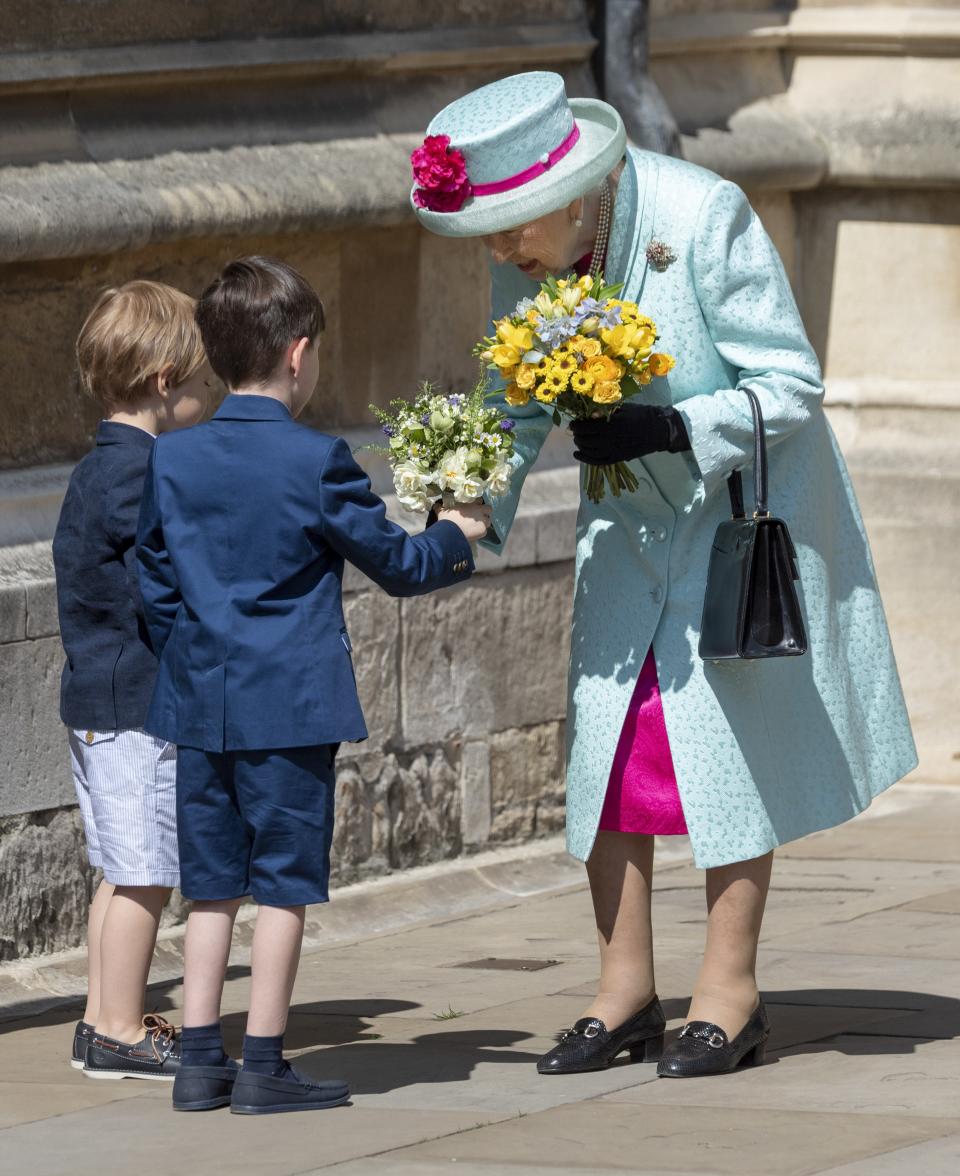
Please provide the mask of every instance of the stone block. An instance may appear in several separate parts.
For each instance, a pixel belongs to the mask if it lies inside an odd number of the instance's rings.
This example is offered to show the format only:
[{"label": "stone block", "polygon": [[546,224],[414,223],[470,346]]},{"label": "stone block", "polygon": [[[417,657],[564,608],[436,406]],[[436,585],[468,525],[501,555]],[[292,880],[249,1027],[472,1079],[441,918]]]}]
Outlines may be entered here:
[{"label": "stone block", "polygon": [[26,584],[26,637],[31,638],[59,636],[59,620],[57,606],[56,584],[54,580],[45,580]]},{"label": "stone block", "polygon": [[26,636],[26,599],[24,587],[13,584],[11,585],[0,585],[0,644],[24,640]]},{"label": "stone block", "polygon": [[375,588],[346,595],[344,602],[344,614],[351,640],[357,684],[370,738],[364,743],[342,745],[341,754],[345,756],[364,755],[395,738],[399,719],[399,657],[400,637],[399,628],[400,614],[399,601]]},{"label": "stone block", "polygon": [[0,819],[0,892],[3,896],[0,930],[0,960],[10,960],[78,945],[84,939],[88,907],[95,885],[95,874],[87,861],[79,812],[76,808],[65,808]]},{"label": "stone block", "polygon": [[490,741],[490,788],[492,809],[491,840],[501,840],[532,837],[559,831],[563,828],[565,807],[563,724],[555,722],[531,728],[503,732],[493,735]]},{"label": "stone block", "polygon": [[575,560],[576,551],[576,507],[559,506],[555,509],[544,510],[539,513],[537,520],[536,551],[536,563],[543,564]]},{"label": "stone block", "polygon": [[58,637],[10,643],[0,646],[0,746],[3,754],[4,772],[0,782],[0,815],[55,808],[71,802],[74,796],[65,731],[59,717],[59,687],[63,656]]},{"label": "stone block", "polygon": [[461,765],[462,840],[468,845],[481,845],[489,840],[491,829],[491,802],[490,749],[487,743],[480,741],[472,741],[464,744]]},{"label": "stone block", "polygon": [[455,746],[389,755],[374,753],[347,760],[338,767],[336,820],[332,857],[332,875],[339,883],[456,856],[462,849],[459,773],[459,747]]},{"label": "stone block", "polygon": [[403,738],[408,745],[431,744],[454,737],[485,738],[492,733],[564,718],[572,604],[571,565],[560,563],[541,568],[514,570],[456,589],[400,603],[404,636],[401,658],[401,709]]}]

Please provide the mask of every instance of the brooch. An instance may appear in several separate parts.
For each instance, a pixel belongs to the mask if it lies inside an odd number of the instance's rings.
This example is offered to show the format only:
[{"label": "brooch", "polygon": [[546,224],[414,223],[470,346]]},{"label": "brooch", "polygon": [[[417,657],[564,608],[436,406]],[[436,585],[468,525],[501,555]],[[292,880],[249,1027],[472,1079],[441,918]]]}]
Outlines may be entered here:
[{"label": "brooch", "polygon": [[677,256],[668,244],[656,239],[651,239],[646,248],[646,259],[659,272],[664,272],[671,264],[677,260]]}]

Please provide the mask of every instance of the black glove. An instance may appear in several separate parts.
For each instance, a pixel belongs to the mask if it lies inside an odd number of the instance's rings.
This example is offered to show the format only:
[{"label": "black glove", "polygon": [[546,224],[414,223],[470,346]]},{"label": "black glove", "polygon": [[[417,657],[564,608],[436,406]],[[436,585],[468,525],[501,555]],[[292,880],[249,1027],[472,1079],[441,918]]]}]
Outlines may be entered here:
[{"label": "black glove", "polygon": [[691,449],[690,441],[682,417],[674,408],[627,402],[608,419],[577,419],[571,424],[576,446],[573,457],[582,462],[594,465],[609,465],[658,452],[678,453]]}]

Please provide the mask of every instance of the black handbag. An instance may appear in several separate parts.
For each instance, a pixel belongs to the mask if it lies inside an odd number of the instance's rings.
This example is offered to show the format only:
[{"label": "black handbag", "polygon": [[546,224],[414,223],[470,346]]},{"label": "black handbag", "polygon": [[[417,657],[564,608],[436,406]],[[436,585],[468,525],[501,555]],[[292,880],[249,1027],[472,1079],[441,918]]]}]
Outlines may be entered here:
[{"label": "black handbag", "polygon": [[756,394],[746,389],[751,405],[755,434],[754,479],[756,508],[752,518],[745,517],[741,472],[736,471],[727,479],[733,517],[718,526],[710,555],[698,653],[703,660],[746,659],[801,655],[807,651],[807,639],[796,584],[799,574],[795,548],[784,520],[771,516],[767,508],[767,454],[762,413]]}]

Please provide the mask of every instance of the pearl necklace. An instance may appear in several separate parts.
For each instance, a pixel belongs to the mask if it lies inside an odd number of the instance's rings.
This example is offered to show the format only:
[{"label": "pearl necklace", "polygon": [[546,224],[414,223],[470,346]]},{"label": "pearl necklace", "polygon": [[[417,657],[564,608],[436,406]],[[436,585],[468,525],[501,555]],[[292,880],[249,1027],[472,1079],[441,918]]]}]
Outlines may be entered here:
[{"label": "pearl necklace", "polygon": [[595,279],[600,273],[605,260],[609,236],[611,212],[611,195],[608,181],[605,177],[600,192],[600,204],[597,234],[593,248],[588,274]]}]

